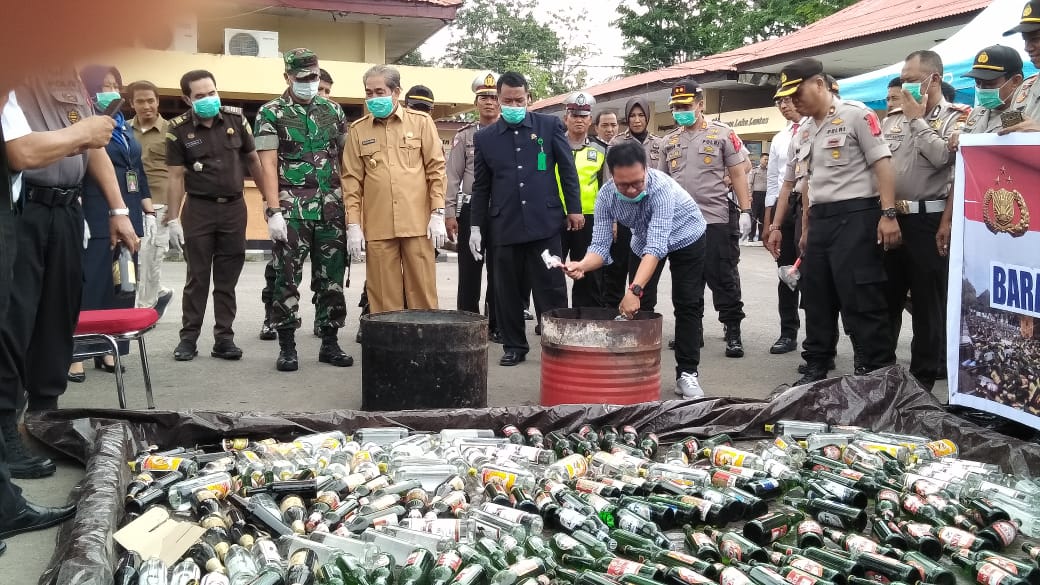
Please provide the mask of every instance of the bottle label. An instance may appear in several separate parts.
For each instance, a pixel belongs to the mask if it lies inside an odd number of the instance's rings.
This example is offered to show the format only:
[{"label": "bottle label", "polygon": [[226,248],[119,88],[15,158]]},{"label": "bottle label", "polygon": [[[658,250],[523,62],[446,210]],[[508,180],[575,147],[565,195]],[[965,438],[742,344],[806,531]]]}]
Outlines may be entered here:
[{"label": "bottle label", "polygon": [[823,577],[825,573],[824,566],[810,559],[803,557],[794,557],[789,562],[790,566],[812,575]]},{"label": "bottle label", "polygon": [[800,536],[811,533],[822,536],[823,534],[823,529],[820,524],[812,520],[804,520],[797,525],[797,535]]},{"label": "bottle label", "polygon": [[250,441],[246,438],[235,438],[223,441],[223,446],[225,451],[238,451],[246,449]]},{"label": "bottle label", "polygon": [[667,551],[662,555],[668,558],[673,559],[681,563],[689,565],[697,562],[697,557],[678,551]]},{"label": "bottle label", "polygon": [[841,517],[831,512],[822,511],[817,513],[816,518],[818,522],[824,525],[840,528],[845,528],[845,523]]},{"label": "bottle label", "polygon": [[747,453],[730,447],[720,446],[712,450],[712,463],[716,466],[730,465],[737,466],[742,466],[745,460]]},{"label": "bottle label", "polygon": [[514,508],[510,508],[506,506],[494,505],[489,505],[484,509],[492,514],[511,522],[520,523],[528,514],[520,510]]},{"label": "bottle label", "polygon": [[781,437],[777,436],[774,440],[774,445],[780,449],[785,451],[790,448],[789,444]]},{"label": "bottle label", "polygon": [[518,576],[518,581],[521,581],[525,577],[529,576],[535,573],[540,573],[541,565],[541,560],[535,557],[533,558],[522,559],[510,566],[509,568],[514,574]]},{"label": "bottle label", "polygon": [[[846,478],[851,479],[858,481],[862,480],[865,476],[865,474],[849,468],[844,468],[846,469],[839,470],[838,475]],[[894,491],[891,493],[895,493]]]},{"label": "bottle label", "polygon": [[510,473],[499,469],[485,468],[481,474],[481,482],[484,484],[494,481],[496,481],[504,485],[507,490],[510,489],[517,479],[517,475],[514,473]]},{"label": "bottle label", "polygon": [[722,585],[754,585],[753,581],[738,569],[732,567],[728,567],[720,573],[719,582]]},{"label": "bottle label", "polygon": [[909,494],[904,497],[902,504],[903,508],[913,514],[917,514],[921,508],[925,505],[925,502],[918,496],[914,494]]},{"label": "bottle label", "polygon": [[904,559],[903,562],[917,569],[919,574],[922,581],[926,579],[926,570],[923,564],[918,560],[910,557]]},{"label": "bottle label", "polygon": [[817,582],[812,576],[796,569],[791,569],[784,574],[784,580],[793,585],[813,585]]},{"label": "bottle label", "polygon": [[723,471],[717,471],[712,474],[711,481],[712,485],[716,487],[732,487],[736,485],[740,478],[738,475],[733,474]]},{"label": "bottle label", "polygon": [[727,558],[739,561],[742,560],[742,550],[740,546],[736,541],[728,539],[723,539],[719,544],[719,551]]},{"label": "bottle label", "polygon": [[850,534],[845,541],[845,547],[848,552],[864,552],[877,553],[879,549],[877,543],[870,539],[856,534]]},{"label": "bottle label", "polygon": [[965,548],[970,549],[972,545],[975,541],[976,537],[970,533],[956,528],[947,526],[939,529],[938,536],[939,540],[945,544],[957,548]]},{"label": "bottle label", "polygon": [[842,452],[840,447],[836,445],[824,445],[820,450],[822,455],[828,459],[840,461],[842,456]]},{"label": "bottle label", "polygon": [[605,486],[599,482],[587,479],[581,478],[576,481],[574,488],[578,491],[586,493],[593,493],[597,494],[601,493],[602,489]]},{"label": "bottle label", "polygon": [[930,442],[924,445],[935,457],[943,457],[956,455],[958,451],[957,446],[951,441],[947,439],[943,439],[936,441]]},{"label": "bottle label", "polygon": [[415,549],[412,553],[411,552],[405,561],[404,566],[410,566],[415,564],[419,558],[421,554],[419,549]]},{"label": "bottle label", "polygon": [[573,478],[585,475],[587,471],[587,459],[582,455],[575,454],[568,457],[557,462],[556,465],[564,470],[568,478]]},{"label": "bottle label", "polygon": [[789,527],[786,525],[782,525],[772,529],[770,532],[771,535],[770,542],[774,542],[784,537],[788,533]]},{"label": "bottle label", "polygon": [[1004,579],[1011,579],[1014,577],[997,566],[985,561],[979,570],[977,576],[977,582],[981,585],[999,585]]},{"label": "bottle label", "polygon": [[457,572],[463,561],[463,560],[459,554],[454,549],[441,554],[437,560],[436,566],[444,566],[450,568],[453,573]]},{"label": "bottle label", "polygon": [[581,544],[581,543],[572,537],[564,533],[557,533],[554,538],[555,543],[559,549],[565,553],[569,553]]},{"label": "bottle label", "polygon": [[1005,520],[1001,520],[993,523],[990,528],[997,534],[1001,541],[1002,547],[1008,547],[1013,543],[1018,534],[1018,528],[1016,524]]},{"label": "bottle label", "polygon": [[714,582],[701,574],[685,567],[677,567],[674,571],[670,571],[672,576],[680,581],[689,585],[713,585]]},{"label": "bottle label", "polygon": [[887,585],[892,582],[886,575],[873,571],[866,571],[864,576],[868,579],[880,583]]},{"label": "bottle label", "polygon": [[985,562],[991,564],[995,565],[1011,574],[1016,576],[1019,574],[1018,567],[1009,559],[998,556],[990,556],[985,559]]},{"label": "bottle label", "polygon": [[399,519],[396,513],[390,513],[385,515],[372,519],[371,524],[373,527],[384,526],[395,526],[399,524]]},{"label": "bottle label", "polygon": [[175,471],[186,459],[180,458],[170,457],[155,455],[145,457],[136,471]]},{"label": "bottle label", "polygon": [[[586,518],[580,513],[569,508],[564,508],[559,511],[558,516],[561,525],[569,530],[575,530],[581,527]],[[637,527],[627,527],[625,524],[626,515],[621,515],[620,522],[622,528],[634,532],[638,532]]]},{"label": "bottle label", "polygon": [[779,481],[774,478],[766,478],[759,481],[758,484],[760,487],[766,491],[772,491],[778,489],[780,486]]},{"label": "bottle label", "polygon": [[697,547],[707,547],[713,549],[717,548],[715,542],[707,535],[699,531],[695,531],[697,532],[692,532],[692,538]]},{"label": "bottle label", "polygon": [[643,565],[639,563],[618,557],[615,557],[608,565],[605,572],[610,576],[615,577],[627,574],[638,574]]}]

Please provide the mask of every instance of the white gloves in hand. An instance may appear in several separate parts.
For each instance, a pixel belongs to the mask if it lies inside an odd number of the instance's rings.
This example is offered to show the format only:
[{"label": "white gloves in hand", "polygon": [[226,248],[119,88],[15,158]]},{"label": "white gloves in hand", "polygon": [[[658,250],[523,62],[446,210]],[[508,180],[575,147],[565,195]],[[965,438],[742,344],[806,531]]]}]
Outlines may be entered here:
[{"label": "white gloves in hand", "polygon": [[444,216],[437,213],[433,213],[430,218],[427,231],[428,238],[433,241],[435,249],[440,248],[444,245],[447,239],[447,234]]},{"label": "white gloves in hand", "polygon": [[474,225],[471,229],[471,234],[469,240],[469,247],[472,255],[475,260],[479,261],[483,260],[483,255],[481,254],[482,242],[482,238],[480,228]]},{"label": "white gloves in hand", "polygon": [[179,219],[170,219],[167,223],[171,248],[177,251],[180,251],[185,241],[185,237],[183,229],[180,223]]},{"label": "white gloves in hand", "polygon": [[751,232],[753,225],[753,221],[750,213],[746,212],[741,212],[739,219],[739,228],[742,239],[747,239]]},{"label": "white gloves in hand", "polygon": [[157,224],[156,216],[152,214],[146,214],[143,216],[144,240],[150,240],[154,238],[156,232]]},{"label": "white gloves in hand", "polygon": [[287,242],[288,238],[287,225],[282,213],[274,213],[268,220],[268,225],[269,235],[272,241],[277,242]]},{"label": "white gloves in hand", "polygon": [[351,257],[359,257],[363,249],[364,241],[364,237],[360,225],[356,224],[348,224],[347,229],[347,244],[348,252]]}]

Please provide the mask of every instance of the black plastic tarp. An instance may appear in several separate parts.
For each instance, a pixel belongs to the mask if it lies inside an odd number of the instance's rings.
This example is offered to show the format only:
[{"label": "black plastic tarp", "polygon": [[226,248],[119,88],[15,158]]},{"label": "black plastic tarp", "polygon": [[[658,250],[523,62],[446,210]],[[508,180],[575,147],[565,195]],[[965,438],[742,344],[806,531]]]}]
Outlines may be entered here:
[{"label": "black plastic tarp", "polygon": [[52,562],[40,579],[40,584],[79,585],[111,585],[116,553],[112,536],[123,514],[123,496],[131,475],[127,463],[148,444],[168,449],[177,446],[212,445],[227,437],[280,438],[336,429],[349,434],[362,427],[400,425],[416,431],[436,432],[446,428],[500,428],[505,425],[574,430],[580,425],[631,424],[641,431],[654,431],[665,444],[691,434],[705,436],[725,431],[744,441],[764,437],[763,424],[781,419],[817,420],[834,424],[867,426],[879,430],[949,438],[959,445],[962,457],[1001,464],[1007,472],[1040,475],[1040,445],[1020,441],[983,428],[947,413],[932,395],[922,389],[902,367],[892,367],[867,376],[837,378],[788,390],[771,402],[731,398],[655,402],[623,406],[597,405],[524,406],[424,411],[373,412],[341,410],[312,413],[246,413],[135,411],[82,409],[47,412],[26,422],[31,433],[42,441],[87,464],[86,476],[72,493],[79,506],[76,518],[62,527]]}]

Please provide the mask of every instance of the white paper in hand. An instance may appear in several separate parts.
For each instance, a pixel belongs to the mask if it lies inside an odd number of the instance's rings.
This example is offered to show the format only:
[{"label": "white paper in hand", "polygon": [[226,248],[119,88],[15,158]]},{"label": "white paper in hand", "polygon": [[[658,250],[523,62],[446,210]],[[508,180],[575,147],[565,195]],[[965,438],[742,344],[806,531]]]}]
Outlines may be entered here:
[{"label": "white paper in hand", "polygon": [[546,266],[547,269],[559,268],[563,267],[563,262],[558,256],[552,255],[547,249],[542,251],[541,257]]}]

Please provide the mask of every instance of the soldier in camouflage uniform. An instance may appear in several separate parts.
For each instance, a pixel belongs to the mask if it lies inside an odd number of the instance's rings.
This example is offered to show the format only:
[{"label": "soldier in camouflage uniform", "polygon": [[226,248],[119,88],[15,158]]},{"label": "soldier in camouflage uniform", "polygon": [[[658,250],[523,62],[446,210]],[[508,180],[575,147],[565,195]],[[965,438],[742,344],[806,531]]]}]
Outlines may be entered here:
[{"label": "soldier in camouflage uniform", "polygon": [[343,287],[346,264],[345,214],[337,162],[346,137],[346,118],[338,105],[318,95],[319,72],[317,55],[306,49],[294,49],[284,53],[285,77],[290,86],[282,96],[263,105],[257,115],[255,138],[267,179],[278,184],[280,208],[268,210],[271,237],[274,241],[272,266],[275,272],[275,284],[272,297],[271,325],[278,333],[280,351],[276,364],[278,371],[298,370],[298,356],[295,344],[295,331],[300,325],[298,311],[303,262],[309,254],[315,267],[312,277],[320,279],[317,285],[316,320],[322,340],[318,361],[341,367],[352,366],[353,358],[343,352],[338,343],[338,329],[343,327],[346,311]]}]

